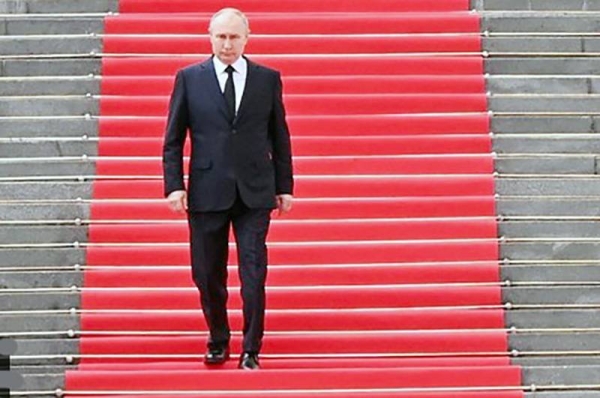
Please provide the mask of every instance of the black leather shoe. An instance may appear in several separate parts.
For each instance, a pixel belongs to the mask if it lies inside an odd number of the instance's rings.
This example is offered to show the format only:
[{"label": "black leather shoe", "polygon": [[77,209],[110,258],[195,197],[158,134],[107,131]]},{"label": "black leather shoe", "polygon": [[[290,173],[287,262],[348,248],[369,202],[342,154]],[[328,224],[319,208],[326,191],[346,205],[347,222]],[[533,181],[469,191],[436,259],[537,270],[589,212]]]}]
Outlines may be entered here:
[{"label": "black leather shoe", "polygon": [[258,354],[254,353],[245,352],[241,355],[238,367],[239,369],[248,370],[256,370],[260,368],[260,365],[258,359]]},{"label": "black leather shoe", "polygon": [[224,364],[228,360],[230,356],[230,352],[228,347],[223,348],[216,348],[208,349],[205,355],[204,359],[204,363],[208,365],[217,365]]}]

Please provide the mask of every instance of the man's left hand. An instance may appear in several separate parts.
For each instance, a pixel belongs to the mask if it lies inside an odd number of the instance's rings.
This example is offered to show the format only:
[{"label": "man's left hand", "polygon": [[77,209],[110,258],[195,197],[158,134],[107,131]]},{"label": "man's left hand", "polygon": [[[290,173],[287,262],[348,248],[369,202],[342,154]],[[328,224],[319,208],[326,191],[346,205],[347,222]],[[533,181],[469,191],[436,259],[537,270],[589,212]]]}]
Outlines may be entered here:
[{"label": "man's left hand", "polygon": [[289,194],[281,194],[276,196],[277,201],[278,215],[280,216],[287,213],[291,211],[292,207],[293,196]]}]

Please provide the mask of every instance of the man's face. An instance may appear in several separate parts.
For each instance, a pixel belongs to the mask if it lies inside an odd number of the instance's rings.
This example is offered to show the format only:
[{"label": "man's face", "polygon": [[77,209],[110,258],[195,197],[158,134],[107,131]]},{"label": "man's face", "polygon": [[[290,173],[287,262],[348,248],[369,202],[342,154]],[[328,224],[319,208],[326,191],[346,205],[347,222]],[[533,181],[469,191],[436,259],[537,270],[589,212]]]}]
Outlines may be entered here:
[{"label": "man's face", "polygon": [[248,38],[248,34],[247,29],[242,20],[236,14],[222,14],[214,20],[210,30],[210,37],[213,54],[219,58],[223,63],[229,65],[233,63],[243,54]]}]

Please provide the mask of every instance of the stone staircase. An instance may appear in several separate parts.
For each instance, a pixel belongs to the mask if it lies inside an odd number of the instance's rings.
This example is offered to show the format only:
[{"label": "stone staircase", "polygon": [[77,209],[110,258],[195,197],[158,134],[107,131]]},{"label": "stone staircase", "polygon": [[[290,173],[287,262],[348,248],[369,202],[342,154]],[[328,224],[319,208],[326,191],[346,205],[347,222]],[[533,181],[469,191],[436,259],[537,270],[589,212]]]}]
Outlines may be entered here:
[{"label": "stone staircase", "polygon": [[[600,126],[599,78],[600,62],[600,0],[474,0],[472,6],[483,13],[484,47],[489,54],[486,63],[498,177],[497,185],[504,286],[503,293],[507,309],[506,327],[515,327],[510,339],[514,363],[523,364],[527,397],[600,397],[600,223],[600,186],[596,174],[600,145],[596,135]],[[87,240],[91,184],[80,176],[95,175],[98,100],[101,66],[103,14],[117,11],[116,1],[31,0],[4,0],[0,4],[0,101],[0,300],[3,304],[0,332],[18,341],[19,347],[12,367],[26,376],[21,391],[45,391],[47,396],[63,386],[63,371],[76,363],[79,297],[86,250],[79,245]]]}]

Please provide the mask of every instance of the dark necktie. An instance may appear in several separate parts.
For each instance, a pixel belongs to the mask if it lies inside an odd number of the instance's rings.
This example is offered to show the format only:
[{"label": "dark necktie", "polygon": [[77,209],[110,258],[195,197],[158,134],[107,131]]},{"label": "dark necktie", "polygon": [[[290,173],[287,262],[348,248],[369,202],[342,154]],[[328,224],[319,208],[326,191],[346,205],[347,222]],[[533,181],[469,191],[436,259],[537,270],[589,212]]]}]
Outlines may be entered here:
[{"label": "dark necktie", "polygon": [[235,89],[233,81],[233,72],[236,70],[230,65],[224,70],[227,72],[228,76],[225,86],[224,92],[224,96],[226,101],[227,107],[230,113],[230,120],[232,121],[235,117]]}]

